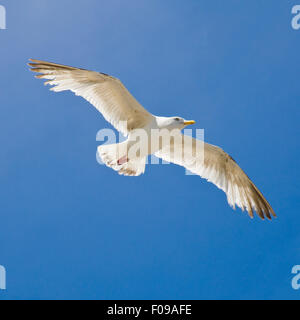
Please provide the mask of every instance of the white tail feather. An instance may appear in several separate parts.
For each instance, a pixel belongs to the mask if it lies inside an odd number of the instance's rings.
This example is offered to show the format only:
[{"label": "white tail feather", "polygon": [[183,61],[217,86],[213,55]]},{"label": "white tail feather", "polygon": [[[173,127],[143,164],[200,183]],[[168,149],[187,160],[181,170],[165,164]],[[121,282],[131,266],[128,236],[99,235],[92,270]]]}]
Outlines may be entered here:
[{"label": "white tail feather", "polygon": [[103,145],[98,147],[98,154],[103,162],[109,167],[118,172],[119,174],[129,176],[138,176],[144,173],[145,169],[146,161],[146,157],[142,158],[130,159],[123,161],[120,164],[120,159],[126,159],[127,155],[127,144],[128,143],[124,142],[119,144]]}]

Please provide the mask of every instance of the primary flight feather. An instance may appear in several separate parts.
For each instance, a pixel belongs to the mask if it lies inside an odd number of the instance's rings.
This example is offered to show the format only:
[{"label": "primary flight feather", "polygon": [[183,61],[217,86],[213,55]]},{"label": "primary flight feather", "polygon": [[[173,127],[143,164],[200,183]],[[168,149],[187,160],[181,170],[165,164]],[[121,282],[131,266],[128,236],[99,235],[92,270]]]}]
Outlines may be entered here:
[{"label": "primary flight feather", "polygon": [[[119,144],[103,145],[98,148],[98,153],[105,164],[123,175],[137,176],[145,172],[146,158],[150,152],[165,160],[180,165],[211,182],[226,193],[228,202],[234,209],[236,205],[253,217],[254,210],[262,219],[276,217],[273,209],[258,189],[233,159],[219,147],[204,143],[203,157],[197,153],[199,140],[178,133],[176,139],[171,139],[168,144],[160,144],[155,150],[147,151],[138,157],[128,158],[128,149],[134,143],[132,138],[137,130],[142,129],[150,136],[151,130],[156,129],[160,130],[164,129],[171,130],[175,129],[182,130],[185,126],[195,123],[179,117],[158,117],[151,114],[137,102],[120,80],[106,74],[39,60],[30,59],[31,70],[38,73],[37,78],[46,79],[45,83],[53,86],[51,90],[57,92],[69,90],[89,101],[118,131],[128,137],[126,141]],[[178,153],[178,149],[183,151]]]}]

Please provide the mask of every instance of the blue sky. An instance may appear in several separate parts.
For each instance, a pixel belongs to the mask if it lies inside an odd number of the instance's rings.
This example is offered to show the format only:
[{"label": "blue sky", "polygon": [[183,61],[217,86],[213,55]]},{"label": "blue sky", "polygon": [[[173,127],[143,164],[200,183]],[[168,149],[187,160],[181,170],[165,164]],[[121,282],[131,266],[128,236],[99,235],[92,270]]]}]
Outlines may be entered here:
[{"label": "blue sky", "polygon": [[[297,1],[286,1],[132,0],[128,1],[70,0],[53,1],[37,0],[15,1],[0,0],[7,10],[7,30],[0,30],[1,51],[0,104],[0,139],[1,145],[0,168],[1,189],[0,234],[0,264],[7,269],[7,291],[0,291],[0,299],[300,299],[300,292],[291,288],[291,267],[300,263],[299,142],[299,116],[300,32],[291,28],[291,8]],[[169,116],[177,115],[197,120],[197,128],[205,128],[205,141],[218,145],[231,154],[262,191],[279,217],[271,222],[251,219],[239,210],[233,211],[227,204],[225,195],[213,185],[195,176],[186,176],[183,168],[175,166],[149,166],[143,176],[136,178],[123,177],[96,162],[95,155],[98,143],[95,137],[99,129],[111,127],[98,112],[84,100],[69,93],[56,94],[48,91],[27,69],[27,58],[37,58],[109,73],[119,78],[142,104],[154,114]]]}]

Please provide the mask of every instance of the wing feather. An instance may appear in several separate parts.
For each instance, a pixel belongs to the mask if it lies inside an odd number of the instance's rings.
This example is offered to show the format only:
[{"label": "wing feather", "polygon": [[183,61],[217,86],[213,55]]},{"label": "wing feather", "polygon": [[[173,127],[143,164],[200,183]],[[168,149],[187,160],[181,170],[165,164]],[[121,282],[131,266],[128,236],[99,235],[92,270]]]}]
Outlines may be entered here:
[{"label": "wing feather", "polygon": [[[171,139],[171,146],[166,145],[155,154],[167,162],[171,162],[183,166],[191,172],[204,178],[215,185],[226,193],[229,205],[235,209],[235,205],[247,211],[250,217],[253,217],[253,212],[256,211],[260,218],[265,219],[266,216],[269,220],[272,216],[276,217],[275,213],[270,205],[259,190],[239,166],[232,157],[231,157],[219,147],[208,144],[185,135],[181,135],[181,139]],[[184,151],[181,153],[176,152],[176,148]]]},{"label": "wing feather", "polygon": [[132,130],[143,127],[154,118],[147,110],[142,107],[121,82],[120,80],[106,74],[87,70],[34,59],[30,59],[31,63],[29,63],[31,70],[40,74],[35,77],[48,80],[44,84],[53,86],[50,90],[57,92],[69,90],[84,98],[93,105],[102,113],[105,119],[126,136]]}]

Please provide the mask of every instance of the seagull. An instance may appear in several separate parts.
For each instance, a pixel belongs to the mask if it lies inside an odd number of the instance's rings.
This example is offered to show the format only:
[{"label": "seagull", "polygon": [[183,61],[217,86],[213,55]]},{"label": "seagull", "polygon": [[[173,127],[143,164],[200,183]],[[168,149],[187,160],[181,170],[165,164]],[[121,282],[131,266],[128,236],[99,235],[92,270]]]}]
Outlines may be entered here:
[{"label": "seagull", "polygon": [[[161,159],[184,167],[194,174],[198,175],[212,183],[225,192],[229,205],[234,209],[238,206],[242,211],[246,210],[252,219],[255,211],[261,219],[276,217],[275,213],[266,199],[250,179],[239,166],[233,158],[217,146],[202,142],[204,145],[202,158],[197,147],[200,141],[186,135],[178,134],[179,139],[171,139],[168,144],[159,144],[156,150],[147,150],[138,157],[128,157],[127,151],[133,140],[132,138],[137,131],[143,129],[148,135],[152,129],[164,130],[175,130],[179,132],[187,126],[196,123],[192,120],[186,120],[181,117],[161,117],[152,115],[133,97],[120,80],[107,74],[29,58],[31,71],[39,73],[35,78],[46,79],[45,85],[51,85],[51,91],[58,92],[69,90],[91,103],[103,116],[110,123],[127,138],[123,143],[99,146],[98,153],[104,163],[122,175],[129,176],[138,176],[144,173],[146,164],[146,158],[151,152]],[[183,155],[176,152],[178,148],[183,151]],[[183,149],[181,144],[185,144]]]}]

